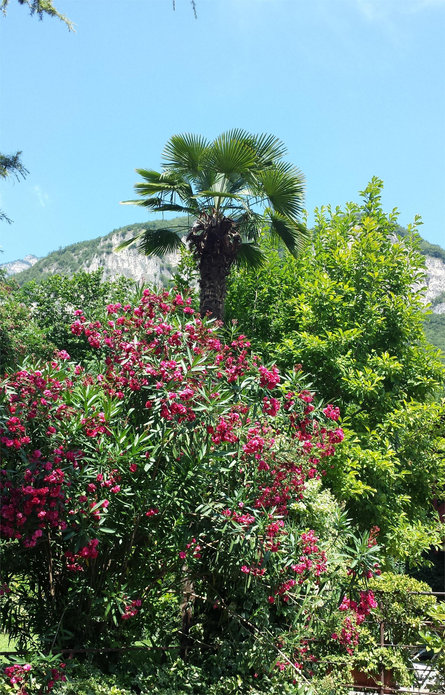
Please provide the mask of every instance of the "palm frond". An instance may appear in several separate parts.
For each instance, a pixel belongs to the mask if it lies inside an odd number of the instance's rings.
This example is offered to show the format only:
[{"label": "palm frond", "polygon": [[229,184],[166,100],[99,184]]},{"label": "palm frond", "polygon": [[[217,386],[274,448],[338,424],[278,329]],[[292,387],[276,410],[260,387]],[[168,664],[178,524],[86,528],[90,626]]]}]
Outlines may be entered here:
[{"label": "palm frond", "polygon": [[225,191],[221,191],[213,189],[210,190],[197,192],[193,197],[195,198],[204,197],[206,198],[211,197],[223,199],[238,200],[242,200],[242,197],[239,195]]},{"label": "palm frond", "polygon": [[287,170],[287,167],[274,166],[263,169],[257,173],[257,178],[258,192],[266,195],[275,211],[281,215],[289,217],[295,220],[301,215],[303,209],[304,191],[304,179],[302,174],[296,169]]},{"label": "palm frond", "polygon": [[234,218],[239,233],[247,240],[256,241],[264,224],[264,216],[255,212],[247,207],[245,207],[240,215]]},{"label": "palm frond", "polygon": [[266,133],[258,134],[252,134],[242,129],[233,129],[223,134],[230,139],[237,140],[244,143],[255,152],[255,157],[257,166],[261,167],[269,165],[278,161],[286,154],[287,149],[283,142],[275,136]]},{"label": "palm frond", "polygon": [[283,142],[278,138],[270,134],[263,133],[263,134],[252,136],[252,146],[255,150],[258,164],[263,167],[270,165],[280,160],[286,154],[287,149]]},{"label": "palm frond", "polygon": [[145,232],[140,232],[142,233],[139,233],[135,236],[128,239],[122,242],[116,247],[115,246],[114,251],[119,252],[129,247],[139,240],[140,236]]},{"label": "palm frond", "polygon": [[213,143],[208,152],[206,166],[213,168],[217,172],[229,176],[235,174],[242,174],[253,168],[255,164],[255,154],[253,149],[249,147],[245,140],[238,140],[230,137],[230,133],[226,133],[218,137]]},{"label": "palm frond", "polygon": [[191,204],[190,206],[183,205],[170,203],[166,203],[151,207],[156,212],[177,212],[183,214],[195,215],[199,214],[199,206]]},{"label": "palm frond", "polygon": [[269,221],[271,233],[281,240],[292,254],[295,255],[304,248],[305,245],[310,238],[310,233],[304,224],[288,218],[268,208],[266,215]]},{"label": "palm frond", "polygon": [[204,157],[209,146],[209,142],[203,136],[190,134],[173,135],[165,146],[163,153],[163,161],[164,165],[167,170],[173,169],[181,172],[193,178],[199,175],[203,162]]},{"label": "palm frond", "polygon": [[[186,204],[175,211],[181,211],[188,212],[192,214],[197,213],[196,204],[193,200],[193,190],[186,178],[179,173],[174,171],[162,172],[158,172],[153,170],[137,169],[137,172],[145,181],[136,183],[134,187],[136,193],[144,199],[144,202],[129,201],[124,202],[128,204],[136,204],[156,209],[157,205],[169,204],[170,205],[175,205],[175,196]],[[146,201],[152,198],[156,199],[158,203],[152,204]]]},{"label": "palm frond", "polygon": [[158,182],[140,182],[135,184],[134,189],[137,194],[143,196],[149,196],[176,193],[182,185],[183,182],[175,180],[163,180]]},{"label": "palm frond", "polygon": [[207,168],[202,170],[194,179],[195,190],[210,190],[215,183],[218,177],[217,173],[213,170]]},{"label": "palm frond", "polygon": [[192,200],[189,205],[184,205],[173,203],[165,203],[163,197],[152,197],[139,200],[134,200],[122,201],[119,203],[125,205],[129,204],[136,205],[151,209],[155,212],[177,212],[183,214],[189,214],[194,215],[199,213],[199,208]]},{"label": "palm frond", "polygon": [[148,256],[153,255],[161,256],[179,249],[183,246],[180,236],[176,232],[168,228],[160,228],[146,230],[139,236],[138,247],[139,251]]},{"label": "palm frond", "polygon": [[149,169],[145,169],[139,168],[141,169],[136,169],[136,173],[138,173],[143,179],[149,183],[158,183],[161,179],[164,173],[154,170]]},{"label": "palm frond", "polygon": [[260,247],[255,244],[244,242],[239,245],[235,261],[238,266],[251,268],[254,267],[259,267],[264,264],[267,257]]}]

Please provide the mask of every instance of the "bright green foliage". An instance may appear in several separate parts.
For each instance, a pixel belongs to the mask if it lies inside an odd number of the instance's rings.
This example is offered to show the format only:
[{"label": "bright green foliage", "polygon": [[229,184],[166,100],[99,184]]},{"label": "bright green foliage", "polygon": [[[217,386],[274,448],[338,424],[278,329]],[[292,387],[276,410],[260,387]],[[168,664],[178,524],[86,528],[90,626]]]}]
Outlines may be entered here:
[{"label": "bright green foliage", "polygon": [[[42,20],[44,15],[56,17],[62,21],[67,26],[70,31],[74,30],[74,27],[71,21],[65,16],[58,12],[53,3],[52,0],[18,0],[19,4],[28,6],[31,15],[37,14],[38,18]],[[1,0],[0,8],[5,15],[10,1],[10,0]]]},{"label": "bright green foliage", "polygon": [[423,549],[437,540],[432,496],[443,497],[444,472],[443,447],[443,406],[434,401],[435,394],[443,388],[443,370],[436,351],[427,344],[422,330],[425,313],[423,302],[424,261],[418,250],[413,226],[402,240],[397,237],[397,213],[383,214],[380,202],[382,182],[374,178],[362,194],[362,204],[347,204],[344,210],[325,208],[317,211],[313,245],[297,259],[283,256],[269,245],[267,265],[253,273],[243,269],[238,271],[230,286],[227,307],[228,318],[238,318],[241,328],[256,339],[256,346],[287,369],[300,363],[322,397],[340,405],[346,437],[334,467],[327,472],[330,483],[339,498],[347,500],[350,511],[365,524],[377,524],[384,532],[390,556],[414,562]]},{"label": "bright green foliage", "polygon": [[55,347],[47,340],[44,332],[33,319],[31,310],[18,296],[18,289],[14,282],[6,279],[0,274],[0,376],[8,369],[14,369],[17,364],[21,363],[26,356],[49,359]]},{"label": "bright green foliage", "polygon": [[122,277],[114,281],[102,281],[102,269],[90,273],[84,272],[76,273],[70,277],[58,275],[53,275],[40,282],[34,280],[24,285],[17,293],[17,298],[31,308],[33,318],[39,329],[44,331],[48,340],[60,349],[66,349],[73,358],[78,360],[84,358],[89,351],[87,344],[71,333],[70,326],[74,318],[74,311],[81,307],[88,318],[93,320],[102,315],[104,304],[111,302],[125,302],[136,292],[137,286],[135,282],[129,279]]}]

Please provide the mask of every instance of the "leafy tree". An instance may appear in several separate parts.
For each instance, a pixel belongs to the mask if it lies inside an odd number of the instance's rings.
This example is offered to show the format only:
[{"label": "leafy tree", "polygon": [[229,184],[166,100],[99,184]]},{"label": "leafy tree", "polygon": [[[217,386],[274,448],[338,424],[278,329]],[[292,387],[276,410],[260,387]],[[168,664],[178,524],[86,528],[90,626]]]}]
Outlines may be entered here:
[{"label": "leafy tree", "polygon": [[135,282],[127,278],[121,277],[113,281],[102,281],[102,268],[90,273],[83,271],[75,273],[71,276],[52,275],[39,282],[34,280],[27,283],[17,291],[17,299],[27,305],[32,313],[34,322],[40,330],[45,332],[47,339],[57,348],[67,350],[73,359],[80,360],[86,358],[90,351],[87,343],[71,332],[70,327],[74,317],[74,311],[82,307],[85,316],[91,321],[103,316],[103,304],[120,302],[125,303],[138,290]]},{"label": "leafy tree", "polygon": [[[359,638],[361,623],[376,605],[366,579],[377,571],[378,547],[368,533],[357,537],[332,495],[319,487],[325,468],[343,438],[333,406],[322,408],[297,373],[281,376],[275,365],[266,366],[251,353],[245,337],[233,333],[225,344],[218,328],[195,316],[189,300],[176,293],[157,296],[145,289],[137,305],[108,305],[106,320],[90,322],[80,309],[71,329],[97,351],[98,359],[87,370],[71,361],[66,351],[60,351],[51,362],[11,374],[0,388],[0,489],[2,500],[0,609],[5,629],[21,643],[47,651],[58,648],[127,646],[143,636],[177,659],[180,653],[191,664],[204,665],[214,679],[241,677],[252,686],[273,674],[291,692],[320,693],[310,679],[324,676],[331,669],[327,655],[332,650],[348,659]],[[16,676],[31,695],[39,690],[32,685],[33,670],[17,664],[5,674],[10,683]]]},{"label": "leafy tree", "polygon": [[347,500],[349,512],[364,525],[375,524],[382,529],[390,556],[414,563],[433,541],[438,541],[437,518],[432,502],[435,495],[444,499],[443,425],[444,405],[434,399],[443,387],[443,370],[437,353],[425,340],[423,325],[426,312],[423,301],[424,259],[418,251],[413,225],[403,239],[397,236],[397,213],[383,214],[380,201],[382,182],[374,178],[362,194],[362,204],[348,204],[345,209],[323,208],[317,211],[313,242],[298,259],[284,256],[268,245],[268,263],[254,273],[246,269],[239,269],[230,283],[227,307],[228,318],[238,319],[241,329],[253,337],[257,348],[286,368],[301,364],[320,396],[337,404],[342,410],[345,441],[326,477],[339,498]]},{"label": "leafy tree", "polygon": [[[72,22],[66,17],[60,13],[58,11],[51,0],[18,0],[19,4],[29,6],[31,16],[35,14],[42,20],[44,15],[56,17],[66,24],[66,25],[70,31],[74,29]],[[1,4],[0,7],[5,15],[10,1],[11,0],[1,0]]]},{"label": "leafy tree", "polygon": [[49,359],[55,347],[46,337],[44,332],[33,319],[30,307],[18,298],[17,293],[18,289],[14,282],[7,279],[0,270],[0,377],[8,370],[15,370],[27,356],[36,359]]},{"label": "leafy tree", "polygon": [[[28,172],[20,160],[21,152],[19,151],[12,155],[4,155],[0,153],[0,178],[5,179],[11,176],[15,177],[18,181],[21,178],[25,178]],[[0,210],[0,219],[10,224],[13,221],[8,217],[4,211]]]},{"label": "leafy tree", "polygon": [[[134,186],[140,200],[125,201],[159,213],[172,212],[190,215],[187,239],[199,270],[200,282],[200,311],[203,316],[208,312],[218,319],[223,319],[227,278],[234,263],[258,266],[264,257],[256,242],[262,229],[266,229],[273,236],[280,239],[293,254],[301,247],[306,236],[306,230],[299,220],[303,196],[303,178],[300,172],[282,159],[286,151],[282,142],[271,135],[252,135],[238,128],[223,134],[210,143],[205,137],[188,134],[172,136],[164,150],[162,172],[144,169],[136,170],[145,181]],[[142,253],[161,255],[182,247],[181,235],[167,225],[163,228],[141,232],[118,248],[123,248],[137,241]]]}]

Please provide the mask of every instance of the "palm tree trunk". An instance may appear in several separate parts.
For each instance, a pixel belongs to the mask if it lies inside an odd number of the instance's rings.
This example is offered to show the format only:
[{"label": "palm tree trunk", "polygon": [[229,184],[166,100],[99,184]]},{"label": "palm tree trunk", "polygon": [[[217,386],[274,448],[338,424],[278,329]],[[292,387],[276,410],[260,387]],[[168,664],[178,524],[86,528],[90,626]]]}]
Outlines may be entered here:
[{"label": "palm tree trunk", "polygon": [[195,248],[195,253],[199,260],[200,284],[200,312],[203,317],[209,312],[213,318],[224,320],[224,307],[227,289],[226,282],[231,267],[236,257],[241,240],[234,222],[231,218],[220,217],[213,215],[195,223],[188,239]]},{"label": "palm tree trunk", "polygon": [[203,317],[209,312],[212,317],[220,320],[224,320],[224,308],[227,289],[226,282],[229,270],[227,260],[219,254],[204,253],[201,257],[199,266],[200,276],[200,312]]}]

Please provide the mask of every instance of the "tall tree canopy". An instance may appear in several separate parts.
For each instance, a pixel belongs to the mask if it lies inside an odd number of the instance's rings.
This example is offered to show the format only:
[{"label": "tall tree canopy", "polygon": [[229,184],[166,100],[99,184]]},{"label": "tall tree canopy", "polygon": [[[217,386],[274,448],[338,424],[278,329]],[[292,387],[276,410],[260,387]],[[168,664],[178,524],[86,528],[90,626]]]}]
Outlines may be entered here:
[{"label": "tall tree canopy", "polygon": [[381,204],[382,182],[375,177],[362,193],[361,204],[349,203],[344,209],[325,207],[316,211],[313,241],[297,259],[283,257],[273,249],[267,249],[268,263],[253,273],[243,268],[232,275],[227,298],[227,319],[238,319],[241,330],[253,338],[254,348],[286,370],[300,364],[321,397],[340,407],[345,438],[342,448],[326,478],[339,498],[346,501],[349,513],[367,527],[371,523],[380,527],[389,555],[413,563],[436,538],[437,518],[432,498],[445,499],[445,481],[443,425],[444,402],[440,403],[444,374],[438,354],[425,340],[423,323],[426,312],[424,301],[425,261],[418,251],[414,224],[403,239],[398,236],[397,213],[384,214]]},{"label": "tall tree canopy", "polygon": [[[235,128],[210,141],[200,135],[186,134],[173,136],[167,143],[163,153],[162,172],[146,169],[136,169],[144,181],[134,186],[141,199],[124,202],[142,206],[153,212],[188,214],[189,222],[182,231],[187,233],[186,239],[197,263],[200,279],[200,309],[202,316],[209,312],[218,319],[223,319],[227,277],[234,263],[257,265],[262,263],[264,255],[256,243],[261,231],[265,230],[283,242],[291,253],[295,255],[308,235],[300,219],[303,197],[303,176],[298,169],[283,160],[286,148],[280,140],[269,134],[254,135]],[[167,224],[164,228],[144,231],[124,243],[120,248],[137,242],[142,253],[161,255],[182,247],[181,231],[173,230]]]}]

